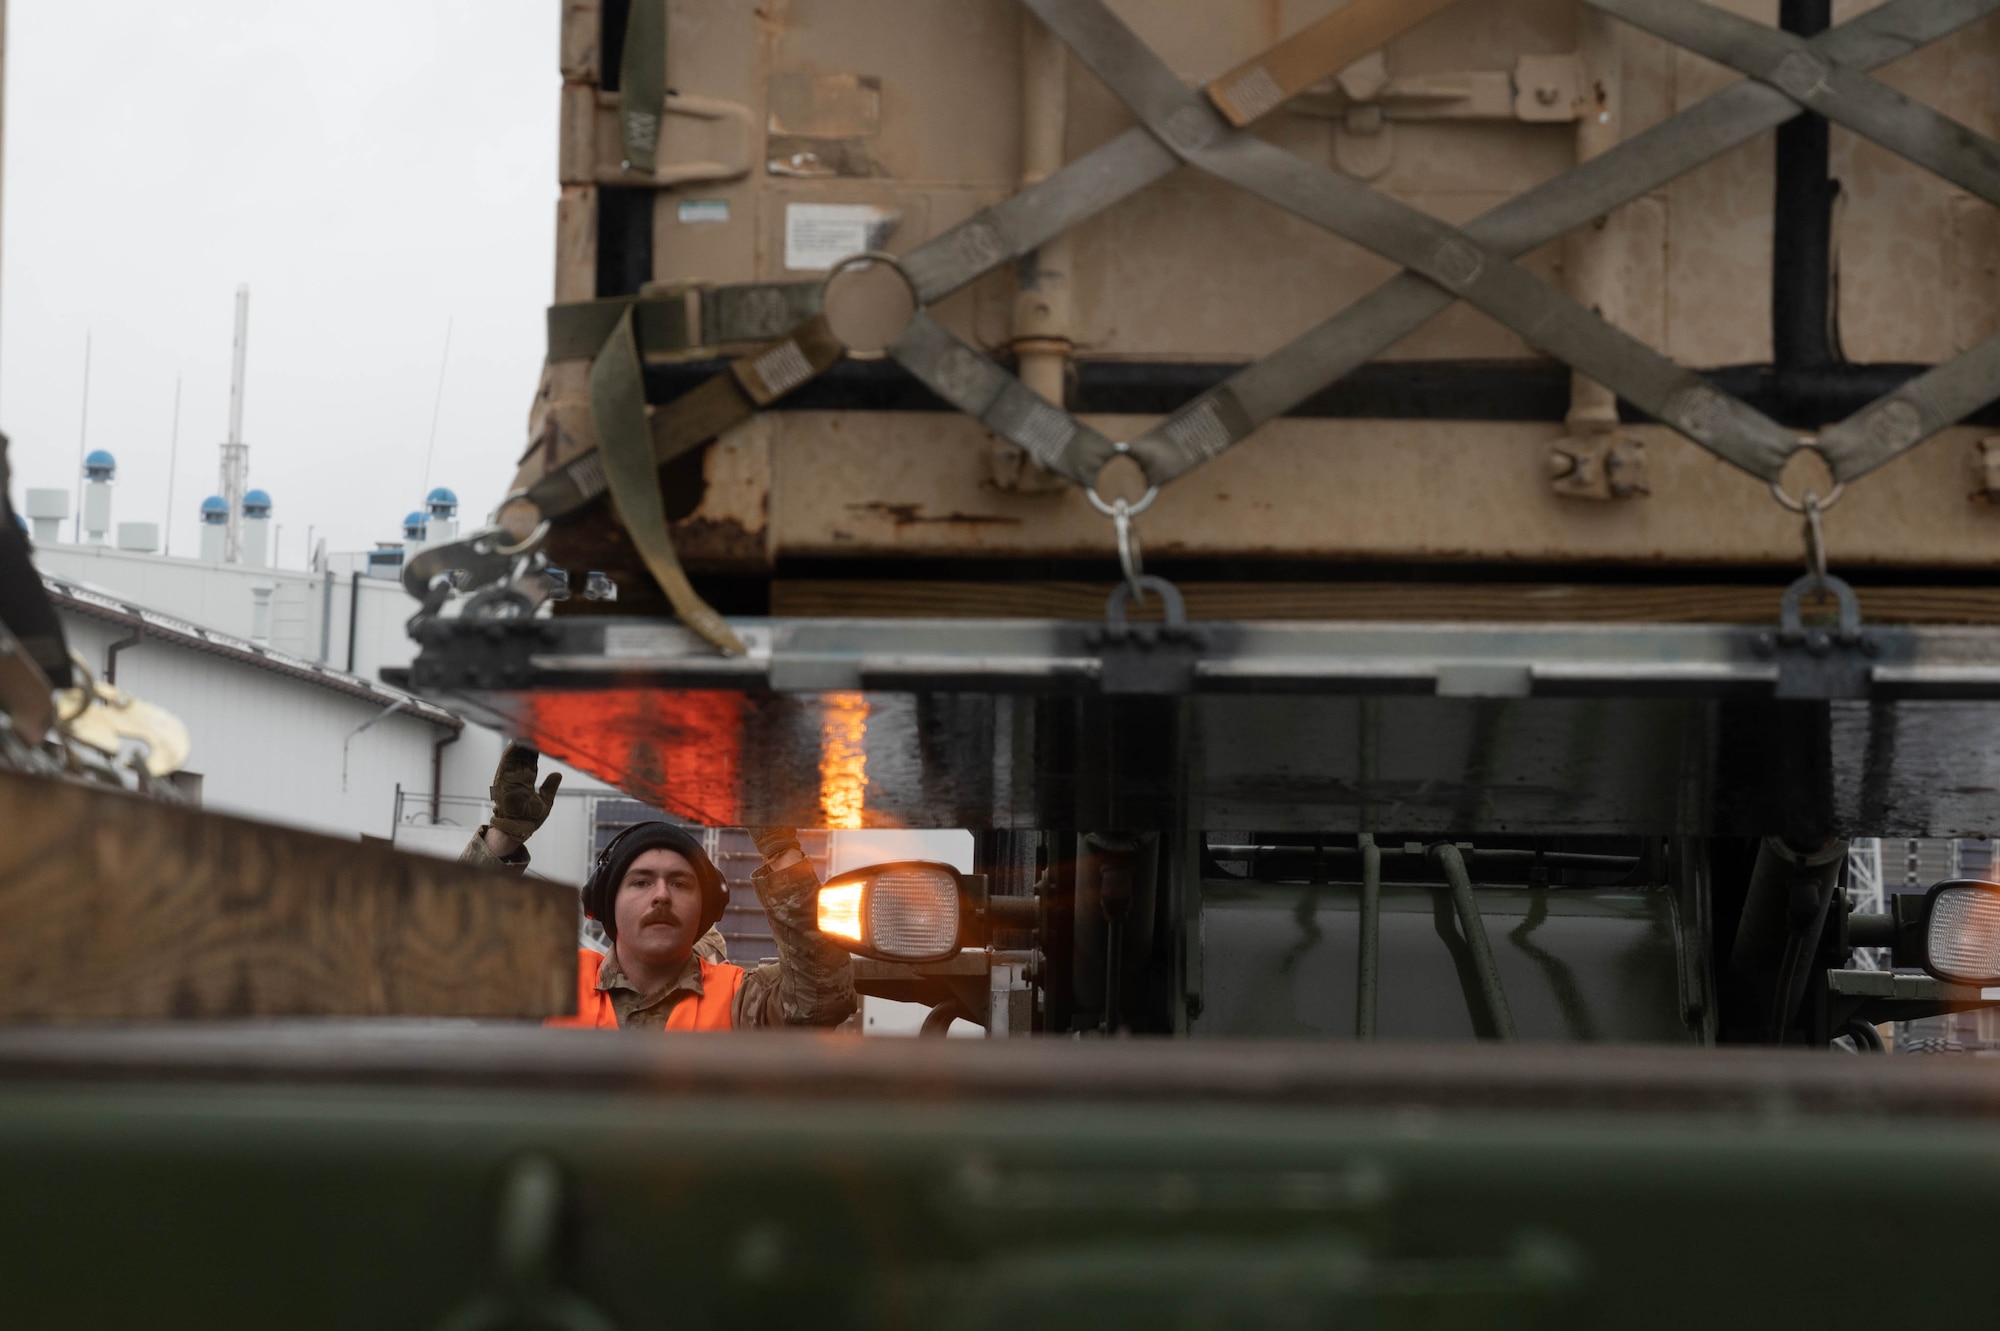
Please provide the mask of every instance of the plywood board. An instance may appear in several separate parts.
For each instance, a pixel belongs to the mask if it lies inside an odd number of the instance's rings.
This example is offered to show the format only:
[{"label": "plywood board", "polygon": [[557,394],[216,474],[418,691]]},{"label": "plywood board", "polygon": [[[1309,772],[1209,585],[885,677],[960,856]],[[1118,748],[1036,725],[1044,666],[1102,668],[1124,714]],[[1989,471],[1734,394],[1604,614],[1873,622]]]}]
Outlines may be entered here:
[{"label": "plywood board", "polygon": [[449,862],[145,800],[116,791],[0,771],[0,987],[0,1019],[53,1021],[292,1016],[537,1018],[569,1011],[574,1005],[576,894],[564,885],[473,870]]}]

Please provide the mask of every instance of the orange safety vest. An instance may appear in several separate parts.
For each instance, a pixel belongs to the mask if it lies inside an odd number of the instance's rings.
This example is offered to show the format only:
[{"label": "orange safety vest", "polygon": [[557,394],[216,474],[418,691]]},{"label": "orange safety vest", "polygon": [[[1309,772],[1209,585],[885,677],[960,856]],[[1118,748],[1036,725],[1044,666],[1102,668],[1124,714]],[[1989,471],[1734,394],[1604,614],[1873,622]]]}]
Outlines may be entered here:
[{"label": "orange safety vest", "polygon": [[[727,1031],[733,1029],[733,1005],[744,971],[739,967],[698,958],[702,988],[700,995],[686,995],[669,1010],[663,1029],[669,1031]],[[572,1017],[552,1017],[544,1021],[546,1027],[593,1028],[618,1028],[618,1019],[610,996],[597,987],[603,956],[591,949],[579,949],[577,1014]]]}]

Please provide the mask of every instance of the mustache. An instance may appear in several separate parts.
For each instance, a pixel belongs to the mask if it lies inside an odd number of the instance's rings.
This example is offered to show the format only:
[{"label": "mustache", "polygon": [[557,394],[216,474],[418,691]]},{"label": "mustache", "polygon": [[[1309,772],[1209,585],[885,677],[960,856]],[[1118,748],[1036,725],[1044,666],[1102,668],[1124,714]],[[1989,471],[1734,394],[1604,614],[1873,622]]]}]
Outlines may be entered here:
[{"label": "mustache", "polygon": [[676,927],[683,923],[671,906],[661,905],[649,909],[642,916],[639,922],[641,928],[657,923]]}]

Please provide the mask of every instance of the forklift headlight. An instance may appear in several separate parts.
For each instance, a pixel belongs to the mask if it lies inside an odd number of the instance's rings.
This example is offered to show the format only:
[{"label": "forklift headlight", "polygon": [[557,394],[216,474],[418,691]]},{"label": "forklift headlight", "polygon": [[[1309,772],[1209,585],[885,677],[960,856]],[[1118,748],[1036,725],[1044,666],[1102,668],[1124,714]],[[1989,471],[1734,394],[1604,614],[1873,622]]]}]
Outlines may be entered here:
[{"label": "forklift headlight", "polygon": [[1926,933],[1926,970],[1939,979],[1958,983],[1989,984],[2000,982],[2000,885],[1974,881],[1950,881],[1931,888]]},{"label": "forklift headlight", "polygon": [[819,893],[818,928],[851,952],[890,961],[920,963],[945,960],[958,952],[965,913],[962,904],[964,885],[959,873],[947,865],[916,860],[867,867],[834,877],[824,884]]}]

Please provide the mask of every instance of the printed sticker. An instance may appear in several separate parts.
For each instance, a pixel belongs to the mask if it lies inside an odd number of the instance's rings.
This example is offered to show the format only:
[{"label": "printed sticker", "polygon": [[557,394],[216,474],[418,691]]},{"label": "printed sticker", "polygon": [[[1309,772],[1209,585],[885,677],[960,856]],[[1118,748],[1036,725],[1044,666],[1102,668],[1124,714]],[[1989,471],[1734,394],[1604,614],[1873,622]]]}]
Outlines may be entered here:
[{"label": "printed sticker", "polygon": [[785,235],[785,268],[797,271],[824,271],[849,256],[883,246],[900,221],[899,212],[867,205],[794,203],[786,206]]}]

